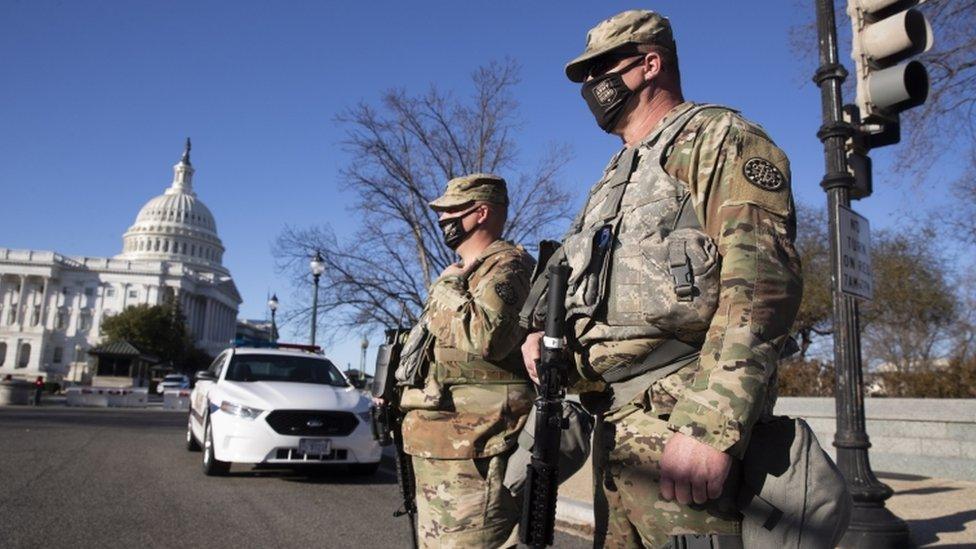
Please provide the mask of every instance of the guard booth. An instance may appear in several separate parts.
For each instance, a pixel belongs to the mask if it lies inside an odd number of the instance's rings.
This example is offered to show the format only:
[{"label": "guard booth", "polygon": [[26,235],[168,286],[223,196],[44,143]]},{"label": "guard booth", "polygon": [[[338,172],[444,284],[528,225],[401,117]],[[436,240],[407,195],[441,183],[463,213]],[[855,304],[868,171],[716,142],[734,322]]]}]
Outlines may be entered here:
[{"label": "guard booth", "polygon": [[144,353],[125,339],[106,343],[88,351],[88,354],[95,357],[94,377],[92,381],[93,385],[103,387],[145,387],[149,385],[151,367],[161,362],[157,357]]}]

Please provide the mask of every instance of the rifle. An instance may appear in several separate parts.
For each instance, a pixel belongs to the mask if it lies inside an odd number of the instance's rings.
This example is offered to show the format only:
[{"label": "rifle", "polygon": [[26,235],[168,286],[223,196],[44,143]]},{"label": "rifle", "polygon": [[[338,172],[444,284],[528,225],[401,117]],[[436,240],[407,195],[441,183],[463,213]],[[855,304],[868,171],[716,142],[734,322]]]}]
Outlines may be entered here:
[{"label": "rifle", "polygon": [[415,480],[411,459],[404,451],[402,431],[403,412],[399,409],[399,393],[396,387],[395,374],[403,346],[404,330],[399,328],[386,331],[386,342],[379,346],[374,380],[371,392],[374,397],[382,399],[383,403],[371,409],[372,420],[371,424],[374,438],[383,446],[394,444],[397,479],[403,501],[401,508],[394,512],[394,517],[407,516],[409,521],[413,549],[417,548]]},{"label": "rifle", "polygon": [[563,342],[565,319],[565,301],[569,268],[565,264],[549,265],[548,272],[548,296],[545,329],[540,360],[537,365],[540,383],[538,388],[539,394],[535,402],[536,418],[532,456],[528,466],[519,532],[520,541],[534,548],[541,548],[553,544],[558,484],[558,471],[561,430],[567,427],[563,418],[563,404],[567,374],[569,366],[563,351]]}]

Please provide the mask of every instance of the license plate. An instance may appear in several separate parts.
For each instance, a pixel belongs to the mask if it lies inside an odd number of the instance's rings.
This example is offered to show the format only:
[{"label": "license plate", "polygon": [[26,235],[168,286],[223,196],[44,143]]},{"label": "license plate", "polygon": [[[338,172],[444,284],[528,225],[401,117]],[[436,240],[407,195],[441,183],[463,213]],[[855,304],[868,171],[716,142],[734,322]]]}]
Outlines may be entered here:
[{"label": "license plate", "polygon": [[330,454],[332,449],[332,441],[329,439],[300,439],[298,448],[301,453],[308,455],[313,455],[320,456]]}]

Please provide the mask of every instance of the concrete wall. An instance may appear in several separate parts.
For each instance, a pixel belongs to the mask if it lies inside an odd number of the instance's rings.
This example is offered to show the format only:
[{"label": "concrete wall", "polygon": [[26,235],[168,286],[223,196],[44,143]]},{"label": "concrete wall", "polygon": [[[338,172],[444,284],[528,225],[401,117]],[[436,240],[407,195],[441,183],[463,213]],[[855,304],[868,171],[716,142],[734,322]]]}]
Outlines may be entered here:
[{"label": "concrete wall", "polygon": [[[938,478],[976,481],[976,399],[892,399],[868,398],[866,402],[866,427],[872,447],[869,456],[874,471],[915,475]],[[577,531],[591,534],[593,522],[592,497],[592,464],[588,461],[583,468],[559,487],[559,500],[557,508],[557,521]],[[832,444],[836,425],[834,400],[830,398],[780,398],[774,411],[778,414],[804,418],[814,430],[823,448],[833,456],[836,452]]]},{"label": "concrete wall", "polygon": [[[930,399],[866,398],[865,402],[866,414],[866,429],[872,446],[869,454],[872,470],[941,478],[976,481],[976,399]],[[834,455],[833,440],[836,428],[835,403],[832,398],[813,398],[794,397],[779,399],[775,410],[777,414],[803,417],[812,427],[825,450]]]}]

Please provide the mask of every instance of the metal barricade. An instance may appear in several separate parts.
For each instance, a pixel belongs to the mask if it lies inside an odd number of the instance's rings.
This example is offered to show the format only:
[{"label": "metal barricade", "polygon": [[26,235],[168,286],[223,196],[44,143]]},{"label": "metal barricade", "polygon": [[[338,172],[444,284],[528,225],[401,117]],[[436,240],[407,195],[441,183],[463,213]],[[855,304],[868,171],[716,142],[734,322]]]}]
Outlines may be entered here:
[{"label": "metal barricade", "polygon": [[112,407],[143,408],[148,405],[148,388],[89,387],[85,386],[74,386],[66,389],[66,405],[71,406],[100,407]]},{"label": "metal barricade", "polygon": [[164,392],[163,408],[170,410],[189,410],[190,404],[190,399],[191,389],[167,388]]}]

